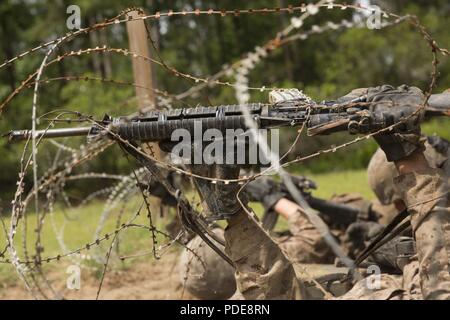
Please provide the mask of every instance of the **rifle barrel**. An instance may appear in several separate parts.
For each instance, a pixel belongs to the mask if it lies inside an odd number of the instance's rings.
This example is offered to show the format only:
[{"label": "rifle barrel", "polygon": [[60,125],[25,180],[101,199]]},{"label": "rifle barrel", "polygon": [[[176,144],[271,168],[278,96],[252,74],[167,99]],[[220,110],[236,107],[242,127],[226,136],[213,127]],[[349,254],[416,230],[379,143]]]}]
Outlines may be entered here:
[{"label": "rifle barrel", "polygon": [[345,204],[342,204],[310,196],[307,200],[310,206],[324,215],[330,217],[333,222],[336,222],[341,224],[348,225],[356,221],[360,211],[356,208]]},{"label": "rifle barrel", "polygon": [[[42,138],[55,138],[62,137],[83,136],[87,136],[92,128],[90,127],[79,127],[77,128],[65,128],[42,130],[36,130],[35,133],[37,139]],[[6,135],[10,142],[13,142],[26,140],[32,137],[32,130],[15,130],[10,132]]]}]

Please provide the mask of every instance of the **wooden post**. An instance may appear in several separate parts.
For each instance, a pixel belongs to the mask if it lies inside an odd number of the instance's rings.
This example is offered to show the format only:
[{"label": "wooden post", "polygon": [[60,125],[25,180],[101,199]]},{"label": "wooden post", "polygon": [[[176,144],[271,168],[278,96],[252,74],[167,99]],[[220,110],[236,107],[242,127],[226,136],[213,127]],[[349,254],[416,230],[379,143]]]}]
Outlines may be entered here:
[{"label": "wooden post", "polygon": [[[152,90],[153,86],[152,75],[152,66],[151,61],[136,57],[138,58],[133,57],[132,62],[134,78],[134,82],[140,87],[136,87],[136,95],[137,95],[139,111],[143,110],[146,107],[155,106],[155,98],[154,93]],[[142,20],[133,20],[126,23],[129,42],[130,51],[144,57],[150,58],[150,51],[148,45],[147,31],[145,27],[145,22]],[[132,11],[127,14],[128,17],[137,18],[143,15],[136,11]]]},{"label": "wooden post", "polygon": [[[134,81],[136,85],[135,89],[138,102],[138,108],[140,112],[145,108],[151,107],[156,108],[156,100],[153,88],[152,66],[152,62],[139,57],[141,56],[150,58],[150,51],[148,45],[148,36],[144,21],[140,19],[128,21],[126,22],[130,51],[140,56],[131,58],[132,62]],[[150,144],[152,150],[143,146],[144,150],[151,153],[155,158],[160,159],[161,157],[161,152],[157,144]],[[131,17],[134,19],[144,15],[137,10],[127,13],[127,16]]]},{"label": "wooden post", "polygon": [[[156,108],[156,100],[153,88],[152,66],[152,62],[148,60],[140,58],[139,56],[150,58],[150,51],[148,45],[148,36],[144,21],[140,19],[128,21],[126,23],[129,42],[129,47],[131,52],[137,54],[137,58],[132,56],[132,62],[134,81],[136,85],[135,89],[137,98],[139,111],[142,112],[144,108]],[[141,146],[144,151],[157,159],[161,159],[161,151],[156,143],[152,143]],[[127,17],[137,18],[144,15],[143,13],[136,10],[127,13]],[[160,200],[156,198],[150,202],[157,207],[160,207]]]}]

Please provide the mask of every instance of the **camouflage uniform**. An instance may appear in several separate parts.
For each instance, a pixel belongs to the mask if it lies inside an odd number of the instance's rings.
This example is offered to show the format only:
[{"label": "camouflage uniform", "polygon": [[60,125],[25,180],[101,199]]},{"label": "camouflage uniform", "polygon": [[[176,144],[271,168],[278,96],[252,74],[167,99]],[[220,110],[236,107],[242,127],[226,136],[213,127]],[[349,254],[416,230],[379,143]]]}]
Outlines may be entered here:
[{"label": "camouflage uniform", "polygon": [[[345,294],[336,300],[419,300],[423,299],[420,287],[420,279],[418,271],[418,262],[416,261],[409,264],[403,269],[403,275],[382,274],[378,276],[372,275],[359,281]],[[377,282],[377,288],[372,290],[370,284],[375,285]]]},{"label": "camouflage uniform", "polygon": [[419,263],[419,270],[422,292],[424,299],[450,299],[450,204],[448,192],[448,182],[445,177],[445,173],[440,169],[430,168],[421,172],[416,172],[396,177],[394,182],[399,189],[403,191],[402,194],[403,199],[407,205],[411,218],[412,231],[416,241],[417,255]]},{"label": "camouflage uniform", "polygon": [[[367,278],[359,282],[345,295],[340,299],[450,299],[450,203],[448,191],[449,167],[448,150],[439,150],[439,146],[435,144],[434,138],[428,138],[428,143],[433,145],[434,151],[422,144],[424,139],[419,137],[420,131],[417,124],[421,113],[416,112],[413,117],[407,118],[409,130],[405,132],[397,131],[390,138],[388,134],[381,134],[375,137],[388,159],[379,155],[373,159],[374,172],[372,184],[382,203],[401,199],[408,209],[413,236],[415,240],[417,255],[410,258],[410,262],[405,261],[403,268],[403,276],[401,281],[396,281],[388,275],[381,275],[382,283],[381,287],[375,290],[367,289]],[[377,88],[372,101],[384,101],[383,96],[399,104],[406,114],[411,113],[406,109],[424,100],[416,88],[400,87],[396,89],[385,87]],[[424,154],[428,164],[420,169],[399,175],[393,164],[387,164],[386,160],[393,161],[400,161],[414,152],[422,152],[427,149]]]},{"label": "camouflage uniform", "polygon": [[[403,267],[403,278],[382,274],[382,286],[375,291],[367,289],[366,283],[368,279],[364,279],[355,285],[353,289],[340,299],[446,299],[450,299],[450,213],[447,177],[442,169],[429,168],[428,170],[397,176],[394,180],[395,187],[402,191],[401,196],[407,205],[411,218],[412,229],[416,244],[417,255],[412,257],[409,263]],[[424,199],[423,202],[417,199]]]},{"label": "camouflage uniform", "polygon": [[[255,251],[262,242],[262,247],[267,248],[268,253],[261,253],[262,259],[261,265],[267,264],[274,255],[280,262],[285,261],[287,256],[290,261],[297,263],[332,263],[335,258],[323,238],[302,212],[298,212],[288,220],[290,235],[284,236],[278,236],[274,234],[270,236],[251,220],[244,219],[239,228],[227,228],[225,234],[233,234],[227,238],[227,246],[230,252],[240,252],[230,257],[239,265],[249,259],[255,259],[253,256],[242,259],[241,255],[246,256],[247,252],[233,249],[240,246],[245,247],[255,240],[256,246],[250,248],[249,252]],[[224,262],[220,256],[206,245],[199,237],[195,237],[188,245],[200,259],[191,252],[184,250],[180,263],[181,277],[187,290],[197,297],[204,299],[227,299],[234,293],[231,289],[232,284],[235,288],[234,270]],[[263,285],[264,284],[248,284],[248,280],[254,276],[246,276],[246,280],[239,278],[242,273],[237,271],[238,283],[243,281],[247,284],[242,288],[245,292],[241,295],[235,295],[232,299],[252,297],[252,289],[247,287]],[[281,193],[277,195],[271,194],[271,204],[264,203],[266,210],[271,210],[274,204],[283,197]],[[269,294],[267,299],[282,298],[278,293]],[[223,292],[218,293],[218,282],[223,283]],[[248,228],[252,230],[243,233],[241,228]],[[221,235],[221,229],[215,229],[215,233]],[[216,280],[214,273],[219,273],[220,279]],[[226,283],[221,280],[233,278]],[[265,268],[255,272],[265,272]],[[242,236],[248,233],[249,239]],[[239,237],[234,233],[242,233]],[[205,268],[213,269],[211,271],[205,270]],[[200,251],[196,249],[200,245]],[[298,294],[296,289],[294,296]],[[269,273],[275,272],[276,268]]]},{"label": "camouflage uniform", "polygon": [[[368,179],[369,185],[377,197],[373,204],[373,210],[380,214],[380,224],[388,224],[393,218],[397,214],[397,210],[392,205],[395,201],[402,200],[402,196],[398,188],[393,182],[393,178],[398,174],[394,164],[387,161],[385,153],[379,148],[372,157],[368,166]],[[431,168],[442,168],[447,176],[450,177],[450,161],[446,161],[450,154],[450,150],[449,146],[435,147],[430,143],[437,140],[439,145],[445,145],[446,141],[437,137],[428,137],[425,143],[425,149],[424,154]]]},{"label": "camouflage uniform", "polygon": [[[393,177],[397,175],[397,170],[394,164],[387,161],[385,153],[379,148],[372,157],[368,166],[367,172],[369,184],[372,190],[378,198],[370,202],[355,194],[342,195],[333,198],[332,200],[338,202],[354,206],[358,208],[363,212],[370,211],[366,208],[369,206],[373,216],[377,216],[376,220],[380,225],[377,229],[375,224],[371,222],[367,222],[368,226],[364,232],[360,232],[360,236],[366,237],[366,239],[354,239],[359,236],[350,230],[355,231],[353,226],[358,225],[358,221],[346,231],[344,235],[340,234],[340,238],[344,247],[351,258],[355,258],[361,250],[365,248],[372,238],[367,231],[371,229],[372,235],[376,236],[376,229],[381,230],[382,225],[386,225],[399,213],[394,203],[400,200],[403,201],[401,195],[393,181]],[[429,137],[425,144],[425,149],[424,154],[428,162],[432,168],[444,168],[447,176],[450,172],[446,160],[450,151],[447,140],[437,137]],[[388,259],[395,264],[395,245],[392,241],[382,247],[383,254],[389,256]],[[374,261],[381,266],[387,266],[393,263],[384,264],[380,261]],[[401,234],[411,238],[411,232]],[[370,219],[363,219],[361,221],[370,221]]]},{"label": "camouflage uniform", "polygon": [[[421,273],[419,267],[418,255],[415,255],[410,258],[410,262],[405,265],[402,269],[403,277],[384,274],[381,275],[381,287],[376,290],[369,290],[366,285],[367,279],[365,279],[356,284],[351,291],[344,295],[341,299],[401,299],[405,300],[429,298],[447,298],[447,296],[438,294],[436,296],[430,295],[423,295],[435,286],[427,281],[421,281],[421,278],[432,279],[424,269]],[[403,200],[409,193],[409,198],[414,199],[415,198],[420,199],[426,197],[426,193],[418,195],[418,191],[406,191],[407,195],[400,190],[408,190],[403,180],[408,178],[393,178],[398,174],[394,164],[387,161],[385,153],[379,148],[371,159],[368,168],[369,185],[376,195],[378,199],[373,202],[372,207],[380,216],[379,222],[383,224],[387,224],[393,219],[397,212],[392,203],[398,200]],[[428,162],[431,168],[437,169],[440,168],[444,171],[439,172],[440,178],[434,177],[434,179],[443,179],[448,181],[450,174],[450,168],[448,158],[450,151],[446,141],[437,137],[429,137],[425,143],[425,148],[424,155]],[[437,243],[443,244],[447,243],[444,236],[433,245],[429,246],[423,239],[427,233],[434,236],[436,230],[430,230],[430,227],[423,226],[419,234],[421,239],[418,239],[418,232],[416,235],[417,246],[421,248],[429,247],[419,255],[424,256],[429,255],[436,251],[436,247]],[[424,283],[423,290],[424,290],[422,295],[422,283]],[[445,268],[445,263],[441,267]]]},{"label": "camouflage uniform", "polygon": [[288,225],[291,235],[276,237],[275,239],[279,245],[286,253],[290,260],[295,263],[331,263],[335,260],[331,250],[317,230],[303,213],[298,212],[298,214],[288,219]]},{"label": "camouflage uniform", "polygon": [[[203,299],[226,299],[232,296],[236,288],[233,268],[226,264],[219,255],[210,248],[197,236],[187,246],[195,252],[198,258],[191,251],[184,250],[180,262],[181,279],[188,291],[197,297]],[[324,240],[304,215],[300,213],[288,220],[289,230],[292,235],[276,237],[272,239],[251,221],[246,221],[240,227],[253,226],[252,231],[247,231],[250,239],[242,239],[242,236],[237,237],[233,234],[241,232],[240,228],[228,228],[225,234],[230,234],[228,243],[229,247],[244,246],[243,240],[250,242],[260,238],[260,243],[264,243],[263,247],[272,248],[277,243],[289,260],[296,263],[331,263],[334,258]],[[214,231],[219,237],[223,237],[223,231],[217,227]],[[242,261],[242,257],[236,254],[232,260]],[[282,261],[286,258],[278,252],[278,260]],[[248,252],[244,251],[239,253],[245,256]],[[279,251],[278,247],[273,249],[273,252]],[[273,255],[269,249],[268,257]],[[245,297],[252,293],[245,293]],[[238,299],[235,295],[232,299]]]},{"label": "camouflage uniform", "polygon": [[238,285],[238,289],[244,299],[301,299],[305,294],[305,285],[297,280],[294,269],[291,263],[277,244],[271,238],[254,220],[242,212],[231,225],[227,227],[225,231],[226,251],[235,264],[236,270],[236,280]]}]

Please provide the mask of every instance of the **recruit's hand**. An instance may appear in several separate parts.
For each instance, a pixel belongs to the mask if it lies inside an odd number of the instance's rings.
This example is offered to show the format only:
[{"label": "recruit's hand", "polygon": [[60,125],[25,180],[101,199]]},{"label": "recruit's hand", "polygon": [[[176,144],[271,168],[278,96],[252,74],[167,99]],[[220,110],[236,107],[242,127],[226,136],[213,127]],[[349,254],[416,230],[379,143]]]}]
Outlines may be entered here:
[{"label": "recruit's hand", "polygon": [[250,201],[261,202],[266,210],[270,210],[280,199],[284,198],[288,195],[281,190],[279,183],[277,183],[270,178],[266,177],[262,177],[258,179],[250,182],[245,188],[245,190],[248,196]]},{"label": "recruit's hand", "polygon": [[361,125],[357,128],[360,133],[375,132],[383,128],[386,128],[394,124],[398,124],[392,130],[375,135],[374,138],[386,154],[388,161],[398,161],[410,155],[419,149],[424,150],[423,139],[420,134],[420,124],[424,117],[425,108],[423,108],[424,96],[421,90],[416,87],[411,87],[404,85],[395,88],[388,85],[369,88],[365,89],[366,102],[370,104],[366,113],[362,117],[363,121],[359,121]]}]

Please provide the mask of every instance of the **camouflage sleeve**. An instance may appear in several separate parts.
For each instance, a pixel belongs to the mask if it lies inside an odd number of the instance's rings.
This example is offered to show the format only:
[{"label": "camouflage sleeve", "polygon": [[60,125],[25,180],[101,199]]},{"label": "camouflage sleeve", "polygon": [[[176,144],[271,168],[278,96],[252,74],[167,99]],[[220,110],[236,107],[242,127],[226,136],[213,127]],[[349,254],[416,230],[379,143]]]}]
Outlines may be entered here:
[{"label": "camouflage sleeve", "polygon": [[226,249],[227,253],[231,258],[235,264],[236,270],[236,278],[238,289],[245,299],[301,299],[303,295],[300,289],[300,284],[296,278],[294,269],[291,263],[286,257],[278,245],[252,220],[245,215],[240,222],[228,227],[225,231]]},{"label": "camouflage sleeve", "polygon": [[447,178],[441,169],[428,168],[422,171],[401,175],[395,178],[394,182],[402,193],[402,197],[407,206],[411,216],[411,224],[415,236],[419,265],[419,272],[424,299],[450,299],[450,213]]},{"label": "camouflage sleeve", "polygon": [[297,214],[292,216],[288,221],[289,230],[293,235],[284,238],[280,238],[279,244],[289,257],[291,261],[298,263],[333,263],[334,257],[329,247],[326,243],[324,239],[308,219],[301,213]]}]

